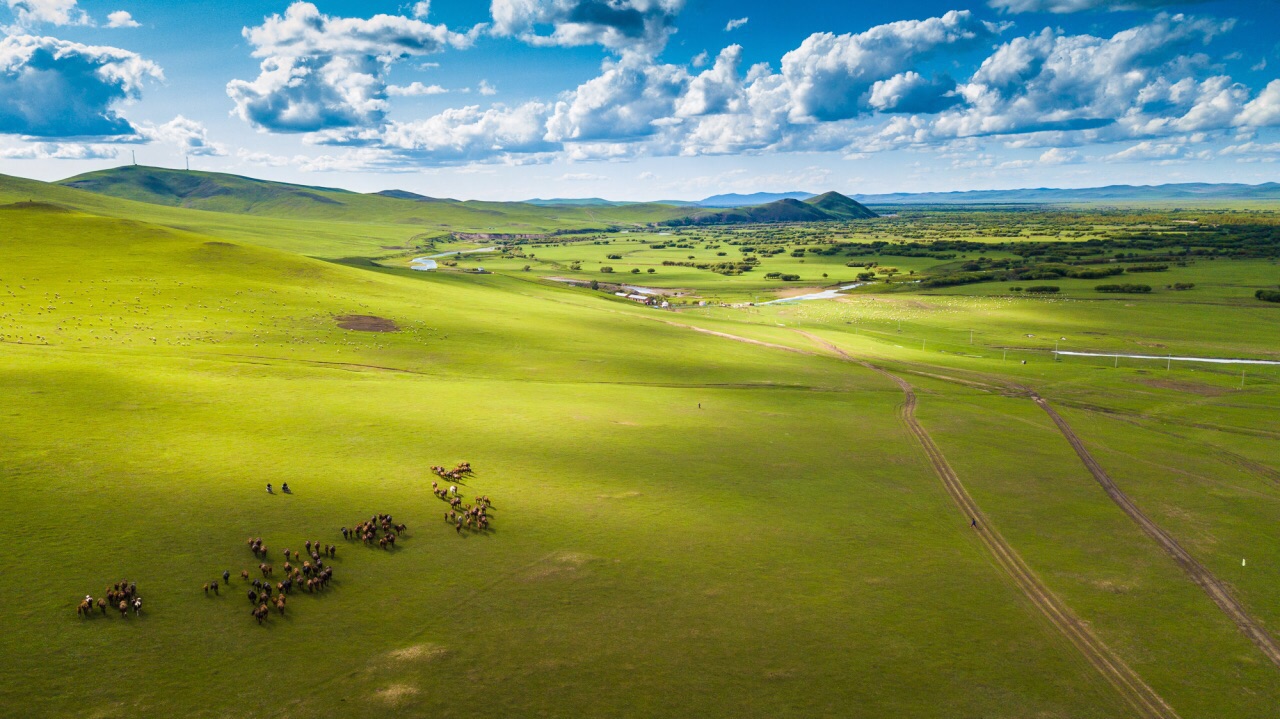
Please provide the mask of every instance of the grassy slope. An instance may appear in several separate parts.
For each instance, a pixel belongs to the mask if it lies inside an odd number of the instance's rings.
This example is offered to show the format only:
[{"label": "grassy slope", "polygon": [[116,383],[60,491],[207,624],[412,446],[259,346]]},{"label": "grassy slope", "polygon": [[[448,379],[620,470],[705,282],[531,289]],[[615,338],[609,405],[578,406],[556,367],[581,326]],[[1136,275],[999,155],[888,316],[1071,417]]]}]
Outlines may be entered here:
[{"label": "grassy slope", "polygon": [[[258,713],[437,716],[457,709],[459,678],[500,713],[697,715],[1118,716],[1116,699],[996,573],[892,416],[900,394],[881,378],[845,364],[736,343],[661,324],[645,310],[513,277],[367,272],[246,245],[297,222],[148,206],[53,187],[47,198],[94,214],[5,209],[0,249],[0,383],[6,398],[0,496],[19,530],[0,558],[0,572],[18,578],[44,566],[38,592],[17,583],[0,584],[0,600],[19,609],[1,623],[0,651],[13,658],[0,706],[36,703],[35,713],[222,715],[285,694]],[[1148,434],[1198,417],[1225,427],[1250,425],[1274,406],[1278,383],[1263,372],[1241,397],[1187,401],[1187,392],[1151,387],[1141,366],[1106,372],[1085,362],[1052,364],[1043,353],[1046,339],[1070,329],[1099,344],[1161,343],[1178,350],[1250,355],[1274,349],[1276,326],[1233,293],[1253,281],[1249,264],[1204,263],[1187,276],[1205,295],[1157,295],[1139,302],[1014,300],[975,293],[855,297],[851,301],[679,316],[677,321],[815,350],[791,328],[815,329],[861,354],[930,365],[931,373],[998,374],[1035,385],[1054,402],[1124,411],[1141,425],[1098,424],[1072,411],[1067,415],[1134,497],[1273,622],[1278,587],[1264,574],[1229,574],[1238,547],[1274,524],[1273,487],[1222,481],[1219,447],[1256,464],[1275,466],[1275,440],[1177,425],[1190,444]],[[1014,402],[912,377],[922,388],[920,413],[985,508],[1036,570],[1186,717],[1256,717],[1280,696],[1276,672],[1106,504],[1041,416]],[[396,556],[343,546],[337,590],[322,598],[300,597],[270,629],[254,626],[242,595],[206,600],[197,587],[225,567],[253,566],[242,539],[260,534],[277,550],[309,537],[336,542],[335,527],[376,511],[392,511],[414,531]],[[499,502],[494,536],[460,539],[433,519],[443,506],[423,490],[422,465],[463,459],[483,470],[472,486]],[[74,620],[73,598],[123,576],[140,580],[151,612],[144,622]],[[406,331],[376,336],[336,329],[331,317],[348,312],[393,317]],[[1000,363],[993,347],[1022,343],[1030,364]],[[1163,377],[1226,384],[1227,375],[1178,369]],[[290,482],[294,497],[267,497],[262,482]],[[1173,465],[1177,486],[1158,480]]]},{"label": "grassy slope", "polygon": [[[48,717],[72,713],[219,716],[251,706],[262,715],[439,715],[457,706],[446,677],[462,678],[500,714],[599,715],[617,710],[654,715],[859,715],[1114,716],[1117,702],[995,574],[894,420],[897,391],[869,372],[671,328],[623,307],[509,279],[375,274],[141,223],[48,210],[8,210],[3,278],[4,504],[17,520],[0,569],[13,578],[44,566],[36,593],[18,581],[3,584],[0,601],[20,609],[4,619],[0,650],[12,659],[0,703]],[[336,542],[336,527],[376,511],[391,511],[413,531],[396,554],[343,545],[335,590],[322,597],[297,596],[287,618],[256,627],[240,590],[207,599],[198,586],[224,569],[253,565],[243,537],[260,534],[277,551],[309,537]],[[500,511],[494,536],[460,539],[436,519],[443,506],[427,492],[424,465],[467,458],[482,470],[470,490],[494,495]],[[123,576],[140,582],[149,612],[144,621],[76,620],[72,600]],[[337,330],[330,316],[349,311],[393,317],[408,331],[379,336]],[[260,490],[265,481],[291,483],[295,495],[270,497]],[[1000,636],[990,652],[970,652],[975,635]]]}]

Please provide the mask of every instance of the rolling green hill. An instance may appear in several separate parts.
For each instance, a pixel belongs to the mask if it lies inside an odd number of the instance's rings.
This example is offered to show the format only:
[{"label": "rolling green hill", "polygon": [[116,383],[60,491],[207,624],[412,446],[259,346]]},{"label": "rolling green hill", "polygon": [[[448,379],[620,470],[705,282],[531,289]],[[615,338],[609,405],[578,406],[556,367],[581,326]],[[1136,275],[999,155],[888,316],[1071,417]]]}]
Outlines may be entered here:
[{"label": "rolling green hill", "polygon": [[856,201],[837,192],[829,192],[804,200],[805,203],[817,208],[834,217],[852,219],[868,219],[878,217],[877,214]]},{"label": "rolling green hill", "polygon": [[613,207],[537,206],[532,204],[441,200],[396,190],[365,194],[336,189],[265,181],[228,174],[178,170],[141,166],[124,166],[64,179],[57,184],[99,194],[158,205],[270,217],[414,225],[426,230],[522,234],[554,232],[573,229],[644,225],[683,214],[678,208],[656,204],[635,204]]}]

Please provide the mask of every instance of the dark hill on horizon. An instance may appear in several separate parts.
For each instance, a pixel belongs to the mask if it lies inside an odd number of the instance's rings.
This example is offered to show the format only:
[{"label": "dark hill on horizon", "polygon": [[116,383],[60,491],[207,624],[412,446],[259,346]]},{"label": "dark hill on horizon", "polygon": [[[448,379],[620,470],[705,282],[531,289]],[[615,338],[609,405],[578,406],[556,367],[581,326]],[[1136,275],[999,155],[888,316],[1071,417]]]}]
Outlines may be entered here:
[{"label": "dark hill on horizon", "polygon": [[696,212],[685,217],[669,220],[661,224],[672,226],[738,224],[766,224],[831,221],[874,218],[879,216],[854,200],[835,192],[827,192],[804,201],[786,198],[754,206],[738,207],[716,211],[709,209]]}]

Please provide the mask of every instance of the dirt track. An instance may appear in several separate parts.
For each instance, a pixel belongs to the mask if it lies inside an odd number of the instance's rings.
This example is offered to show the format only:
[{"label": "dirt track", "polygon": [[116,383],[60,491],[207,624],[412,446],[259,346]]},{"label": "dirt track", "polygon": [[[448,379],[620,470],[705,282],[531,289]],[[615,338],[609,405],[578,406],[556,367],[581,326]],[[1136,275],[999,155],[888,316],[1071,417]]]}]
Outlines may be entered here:
[{"label": "dirt track", "polygon": [[1033,400],[1048,414],[1088,469],[1110,498],[1162,548],[1209,596],[1237,625],[1240,629],[1276,666],[1280,668],[1280,647],[1275,640],[1244,608],[1221,581],[1179,545],[1177,541],[1148,518],[1119,488],[1088,451],[1069,425],[1042,397],[1032,394]]},{"label": "dirt track", "polygon": [[911,385],[904,380],[869,363],[855,359],[837,347],[815,336],[801,332],[805,336],[833,351],[845,360],[857,363],[894,381],[904,391],[905,399],[901,409],[901,417],[911,433],[919,441],[935,471],[953,500],[967,516],[979,522],[978,535],[996,561],[1036,607],[1077,649],[1084,657],[1126,700],[1138,716],[1154,718],[1177,718],[1177,713],[1131,669],[1089,630],[1040,580],[986,518],[969,494],[940,450],[914,416],[916,397]]}]

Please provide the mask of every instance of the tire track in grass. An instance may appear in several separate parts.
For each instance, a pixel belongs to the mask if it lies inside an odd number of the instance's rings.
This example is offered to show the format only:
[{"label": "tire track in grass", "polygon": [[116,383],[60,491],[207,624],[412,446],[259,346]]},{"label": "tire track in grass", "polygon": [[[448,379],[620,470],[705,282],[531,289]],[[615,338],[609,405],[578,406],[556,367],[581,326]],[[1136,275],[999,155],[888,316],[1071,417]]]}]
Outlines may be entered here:
[{"label": "tire track in grass", "polygon": [[868,362],[857,360],[836,346],[809,333],[798,332],[834,352],[844,360],[857,363],[890,379],[902,389],[905,399],[900,411],[902,419],[924,450],[932,467],[953,500],[964,513],[982,523],[978,535],[1000,567],[1017,585],[1037,609],[1070,641],[1089,663],[1117,690],[1138,716],[1157,719],[1175,719],[1179,716],[1168,704],[1108,647],[1055,595],[1040,580],[985,516],[969,494],[941,451],[915,417],[916,395],[908,382]]},{"label": "tire track in grass", "polygon": [[1280,667],[1280,645],[1248,612],[1231,593],[1227,586],[1191,555],[1170,535],[1148,518],[1118,486],[1090,453],[1068,423],[1041,397],[1032,392],[1032,398],[1050,417],[1089,471],[1114,503],[1168,554],[1196,584],[1200,586],[1219,607],[1263,653],[1275,666]]}]

